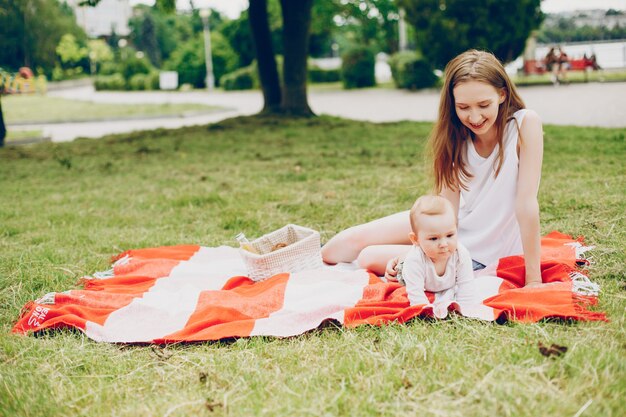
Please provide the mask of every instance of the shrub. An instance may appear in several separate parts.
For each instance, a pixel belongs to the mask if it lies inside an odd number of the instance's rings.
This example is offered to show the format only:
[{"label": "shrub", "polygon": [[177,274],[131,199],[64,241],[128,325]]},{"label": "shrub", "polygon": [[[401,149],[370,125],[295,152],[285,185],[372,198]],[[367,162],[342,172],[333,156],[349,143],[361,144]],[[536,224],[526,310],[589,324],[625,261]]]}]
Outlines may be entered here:
[{"label": "shrub", "polygon": [[313,65],[308,67],[308,77],[310,82],[317,83],[323,83],[336,82],[341,80],[341,73],[340,69],[323,69]]},{"label": "shrub", "polygon": [[241,68],[225,75],[221,77],[220,84],[224,90],[242,90],[251,89],[258,85],[256,66],[254,64],[247,67]]},{"label": "shrub", "polygon": [[[206,70],[204,52],[204,41],[200,33],[195,38],[191,39],[177,48],[171,55],[169,60],[164,64],[163,69],[177,71],[179,75],[179,83],[182,84],[188,83],[197,88],[205,87]],[[217,85],[220,85],[220,79],[224,75],[235,69],[237,61],[237,57],[225,38],[219,32],[213,32],[211,36],[213,71]]]},{"label": "shrub", "polygon": [[127,85],[130,90],[142,90],[146,89],[146,82],[148,75],[149,74],[136,74],[130,77]]},{"label": "shrub", "polygon": [[124,78],[128,81],[136,74],[147,74],[151,72],[153,68],[148,59],[144,57],[140,58],[136,57],[133,53],[121,62],[121,71]]},{"label": "shrub", "polygon": [[105,62],[101,64],[101,65],[98,72],[99,75],[111,75],[122,72],[121,71],[121,66],[118,64],[114,62]]},{"label": "shrub", "polygon": [[159,90],[160,88],[160,79],[159,72],[157,71],[152,71],[150,74],[146,75],[145,80],[145,90]]},{"label": "shrub", "polygon": [[375,56],[372,50],[366,47],[354,47],[346,52],[342,57],[342,65],[341,72],[344,88],[358,88],[375,86]]},{"label": "shrub", "polygon": [[394,81],[395,85],[399,88],[410,89],[417,89],[433,87],[439,78],[433,73],[433,68],[428,61],[418,54],[414,52],[407,51],[396,53],[390,58],[389,63]]},{"label": "shrub", "polygon": [[96,77],[94,83],[96,90],[124,90],[126,87],[126,82],[124,78],[121,74],[114,74],[110,75],[100,75]]}]

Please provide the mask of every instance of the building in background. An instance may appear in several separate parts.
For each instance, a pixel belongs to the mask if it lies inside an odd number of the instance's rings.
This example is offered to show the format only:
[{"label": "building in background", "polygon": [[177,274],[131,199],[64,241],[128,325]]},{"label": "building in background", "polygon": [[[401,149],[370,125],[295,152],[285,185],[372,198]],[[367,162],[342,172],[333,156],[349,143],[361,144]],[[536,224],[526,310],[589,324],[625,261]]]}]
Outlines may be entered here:
[{"label": "building in background", "polygon": [[105,36],[111,36],[114,31],[117,36],[128,36],[130,32],[128,22],[132,15],[132,8],[129,0],[101,0],[97,7],[79,6],[80,0],[66,0],[67,4],[74,10],[78,25],[84,29],[88,36],[93,38]]}]

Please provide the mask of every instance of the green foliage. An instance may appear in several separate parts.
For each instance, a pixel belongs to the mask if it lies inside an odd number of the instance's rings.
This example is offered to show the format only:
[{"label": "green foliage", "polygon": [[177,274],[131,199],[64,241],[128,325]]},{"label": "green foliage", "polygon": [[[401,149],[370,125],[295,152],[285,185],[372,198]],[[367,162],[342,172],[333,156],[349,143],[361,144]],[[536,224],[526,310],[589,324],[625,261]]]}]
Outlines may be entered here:
[{"label": "green foliage", "polygon": [[163,64],[163,68],[169,70],[178,71],[178,76],[179,84],[190,84],[197,88],[204,88],[206,74],[206,70],[204,56],[203,41],[200,34],[193,39],[179,46],[172,54],[169,60]]},{"label": "green foliage", "polygon": [[96,90],[125,90],[127,83],[123,75],[119,73],[115,73],[110,75],[99,75],[95,77],[94,82],[94,86]]},{"label": "green foliage", "polygon": [[64,34],[62,37],[58,45],[55,50],[61,61],[64,65],[69,67],[76,66],[80,61],[88,56],[88,49],[78,44],[75,37],[71,34]]},{"label": "green foliage", "polygon": [[160,9],[151,7],[144,5],[138,5],[134,7],[135,12],[129,21],[129,27],[131,32],[129,38],[132,43],[137,49],[145,52],[153,64],[158,67],[162,62],[167,60],[179,44],[183,43],[194,36],[194,29],[192,25],[192,17],[185,14],[171,14],[162,12]]},{"label": "green foliage", "polygon": [[474,48],[492,51],[502,62],[509,62],[518,57],[524,49],[526,40],[532,30],[538,28],[543,16],[540,10],[540,0],[503,1],[499,0],[478,0],[470,2],[463,0],[448,0],[444,3],[438,0],[398,0],[398,6],[406,8],[406,20],[415,28],[417,45],[425,57],[437,68],[443,68],[448,61],[463,51]]},{"label": "green foliage", "polygon": [[226,39],[236,55],[238,60],[236,67],[241,68],[250,65],[255,58],[255,51],[249,23],[247,18],[248,12],[246,9],[239,18],[226,22],[220,26],[219,30]]},{"label": "green foliage", "polygon": [[[169,61],[164,64],[164,68],[179,72],[179,84],[189,83],[198,88],[204,87],[206,74],[206,68],[204,50],[204,42],[202,34],[198,34],[195,38],[180,46],[172,55]],[[213,72],[218,85],[222,76],[236,68],[237,58],[234,52],[224,37],[219,32],[212,32],[211,37]]]},{"label": "green foliage", "polygon": [[148,74],[139,73],[130,77],[128,81],[128,88],[131,90],[144,90],[146,89],[147,81]]},{"label": "green foliage", "polygon": [[367,47],[354,47],[346,52],[342,57],[342,62],[341,75],[344,87],[348,89],[355,88],[371,87],[376,85],[375,76],[375,56],[372,50]]},{"label": "green foliage", "polygon": [[160,87],[160,78],[159,71],[151,71],[150,73],[146,75],[145,82],[145,90],[158,90]]},{"label": "green foliage", "polygon": [[[132,19],[133,22],[131,34],[131,38],[137,50],[144,52],[152,64],[158,68],[161,64],[162,57],[157,36],[157,26],[155,18],[151,12],[138,12]],[[150,10],[152,9],[145,8],[143,10]]]},{"label": "green foliage", "polygon": [[343,47],[348,48],[353,45],[367,45],[377,52],[393,53],[398,50],[398,25],[399,15],[397,3],[393,0],[344,0],[335,2],[337,6],[336,13],[341,23],[335,30],[342,39]]},{"label": "green foliage", "polygon": [[79,66],[75,67],[71,67],[64,69],[58,65],[53,69],[51,79],[54,81],[60,81],[68,79],[72,79],[79,78],[85,74],[82,67]]},{"label": "green foliage", "polygon": [[89,56],[90,60],[95,67],[97,73],[103,64],[110,63],[114,58],[112,50],[108,44],[103,40],[97,39],[95,40],[89,40],[88,42]]},{"label": "green foliage", "polygon": [[98,74],[101,75],[110,75],[118,73],[121,73],[121,65],[117,63],[113,62],[103,62],[98,68]]},{"label": "green foliage", "polygon": [[127,48],[127,51],[124,52],[125,57],[120,63],[120,67],[122,76],[128,81],[132,78],[131,77],[137,74],[148,74],[153,68],[149,60],[145,57],[138,57],[137,54],[133,53],[131,48]]},{"label": "green foliage", "polygon": [[247,67],[241,68],[222,76],[220,83],[224,90],[246,90],[258,87],[259,82],[255,64]]},{"label": "green foliage", "polygon": [[71,8],[64,3],[58,1],[40,0],[17,1],[13,0],[0,0],[0,27],[2,31],[0,38],[0,63],[10,69],[16,70],[22,66],[41,69],[47,76],[51,76],[54,66],[61,63],[56,53],[56,48],[64,34],[72,34],[79,45],[84,45],[87,39],[83,30],[77,25]]},{"label": "green foliage", "polygon": [[95,79],[94,83],[96,90],[159,90],[159,72],[154,70],[148,70],[150,71],[145,73],[141,72],[132,74],[128,79],[125,79],[123,75],[119,73],[114,73],[110,75],[98,75]]},{"label": "green foliage", "polygon": [[394,54],[390,57],[389,62],[395,85],[399,88],[408,89],[412,90],[417,89],[433,87],[437,83],[437,78],[433,72],[433,68],[427,60],[415,52],[406,51]]},{"label": "green foliage", "polygon": [[308,72],[308,81],[315,83],[328,83],[337,82],[341,80],[341,69],[323,69],[318,67],[314,65],[309,65],[307,72]]},{"label": "green foliage", "polygon": [[549,23],[547,19],[537,33],[537,41],[544,43],[578,42],[602,40],[615,40],[626,39],[626,26],[617,25],[610,27],[601,25],[597,26],[590,26],[588,25],[580,26],[576,24],[576,17],[566,18],[568,17],[562,17],[555,21]]},{"label": "green foliage", "polygon": [[60,60],[60,64],[55,65],[52,74],[52,80],[59,81],[65,79],[70,79],[78,77],[84,74],[84,68],[79,64],[84,63],[86,65],[89,52],[88,48],[79,44],[73,34],[64,34],[61,39],[55,50]]},{"label": "green foliage", "polygon": [[334,33],[338,29],[334,21],[334,17],[338,14],[340,9],[337,1],[321,0],[314,0],[311,12],[311,18],[309,34],[309,47],[308,55],[314,57],[321,57],[330,56],[332,53],[331,45],[332,47]]},{"label": "green foliage", "polygon": [[219,79],[225,74],[237,68],[238,57],[237,57],[235,52],[231,47],[226,38],[220,32],[212,32],[211,35],[212,57],[214,75],[219,84]]}]

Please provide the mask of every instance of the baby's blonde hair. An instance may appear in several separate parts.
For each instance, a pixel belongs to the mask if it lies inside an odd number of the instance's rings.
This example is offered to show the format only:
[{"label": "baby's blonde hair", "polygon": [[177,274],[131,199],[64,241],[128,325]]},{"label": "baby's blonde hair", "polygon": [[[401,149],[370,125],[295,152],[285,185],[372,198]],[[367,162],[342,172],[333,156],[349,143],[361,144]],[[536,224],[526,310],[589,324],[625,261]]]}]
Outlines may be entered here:
[{"label": "baby's blonde hair", "polygon": [[450,215],[454,216],[454,209],[450,201],[443,197],[434,195],[425,195],[418,198],[415,202],[410,211],[410,220],[412,231],[417,234],[419,229],[419,218],[424,215],[441,215],[449,213]]}]

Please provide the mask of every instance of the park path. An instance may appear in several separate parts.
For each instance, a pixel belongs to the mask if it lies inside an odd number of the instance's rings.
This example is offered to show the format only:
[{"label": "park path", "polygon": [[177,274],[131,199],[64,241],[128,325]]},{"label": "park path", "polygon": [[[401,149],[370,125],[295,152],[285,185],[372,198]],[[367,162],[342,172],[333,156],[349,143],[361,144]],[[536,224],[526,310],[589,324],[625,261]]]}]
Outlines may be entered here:
[{"label": "park path", "polygon": [[[231,117],[254,114],[262,108],[262,94],[258,91],[232,92],[206,92],[202,91],[184,92],[95,92],[92,87],[83,87],[78,89],[50,92],[51,96],[105,103],[195,103],[218,106],[224,109],[212,113],[185,117],[175,117],[76,123],[49,124],[37,126],[55,142],[70,141],[78,137],[99,137],[107,134],[159,128],[174,128],[212,123]],[[598,83],[563,85],[557,87],[547,86],[520,87],[520,93],[527,106],[537,111],[545,124],[610,127],[626,127],[626,82],[616,83]],[[313,112],[358,120],[377,122],[391,122],[403,120],[424,121],[435,121],[438,109],[439,93],[434,90],[412,92],[401,90],[380,88],[347,91],[339,90],[310,90],[309,101]],[[27,125],[19,129],[30,129]]]}]

